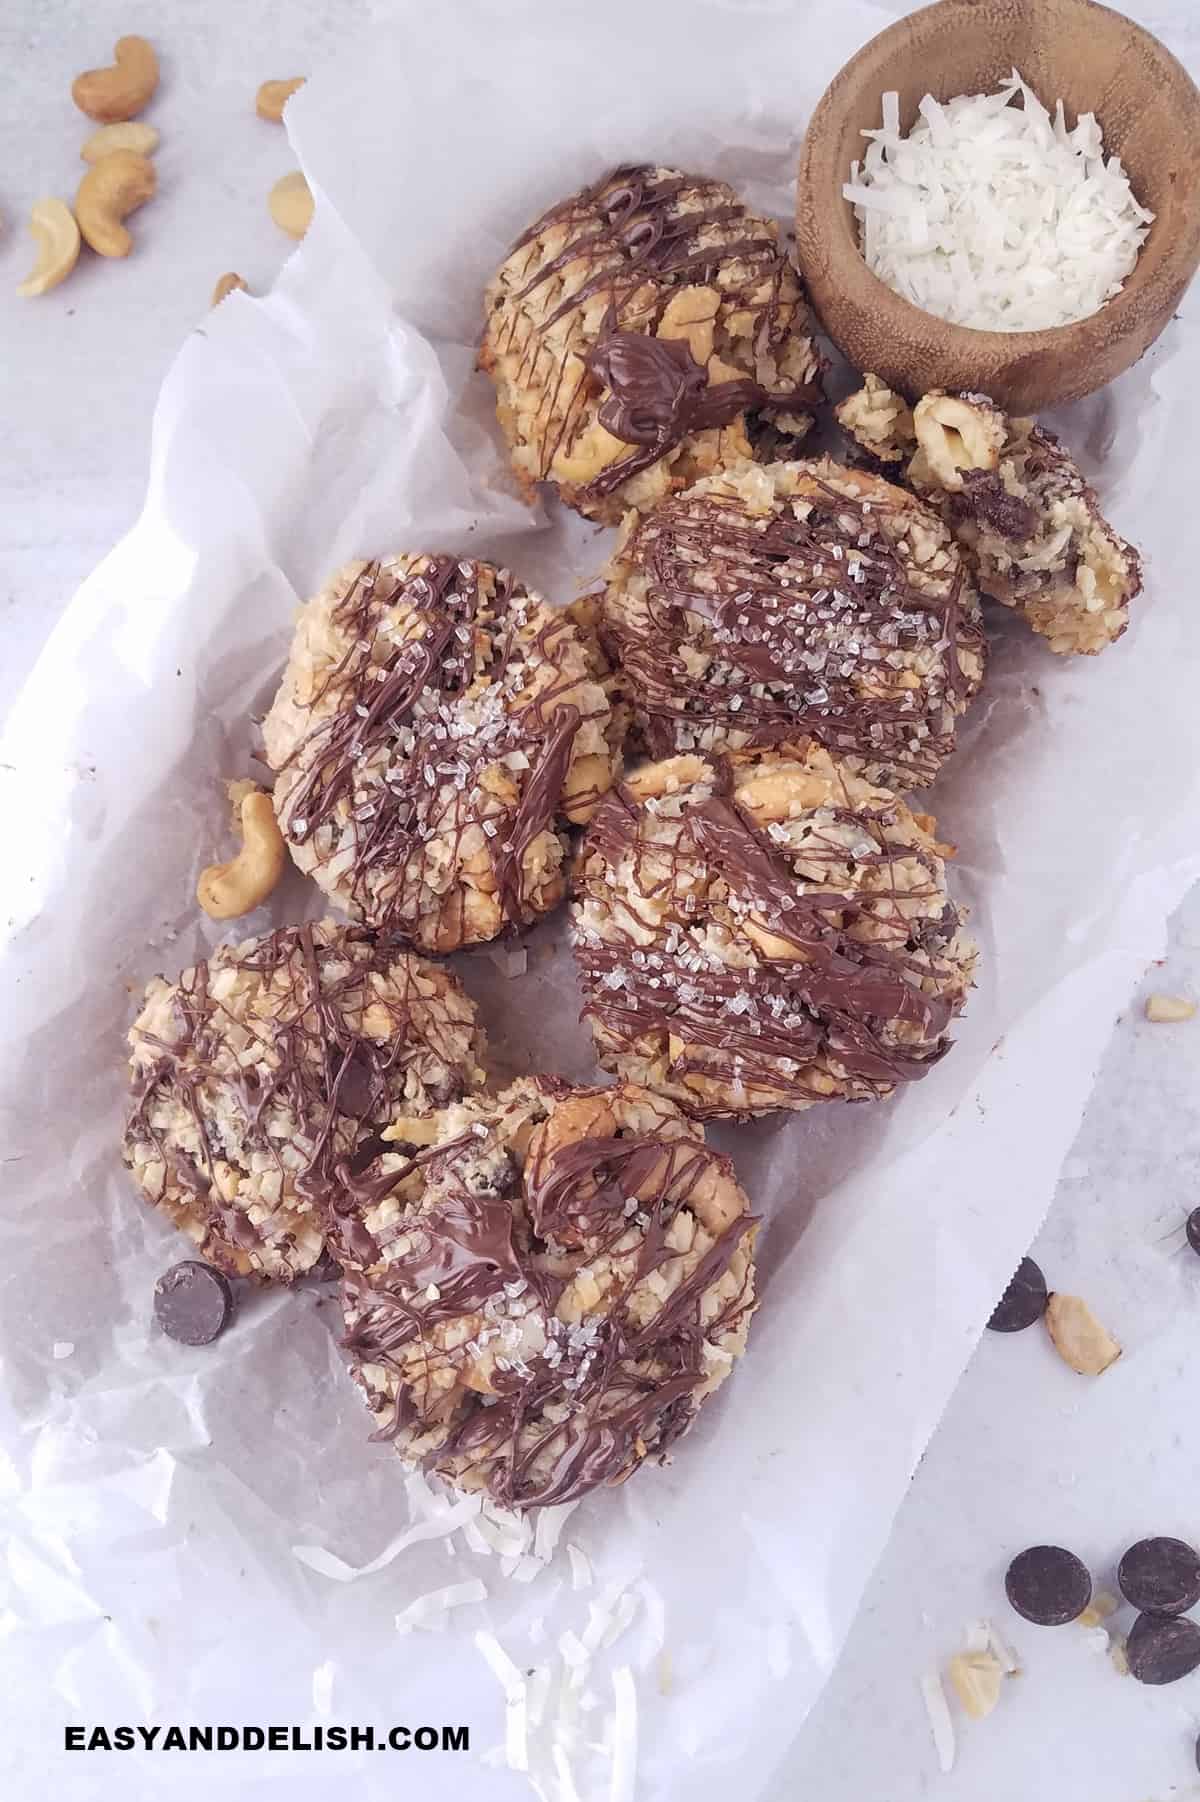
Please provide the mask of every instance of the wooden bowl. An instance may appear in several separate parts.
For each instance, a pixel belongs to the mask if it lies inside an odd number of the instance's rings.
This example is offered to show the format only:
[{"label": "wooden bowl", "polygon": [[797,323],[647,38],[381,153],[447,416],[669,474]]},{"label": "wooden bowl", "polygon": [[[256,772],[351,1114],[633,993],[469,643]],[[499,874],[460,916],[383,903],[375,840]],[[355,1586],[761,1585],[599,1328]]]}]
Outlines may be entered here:
[{"label": "wooden bowl", "polygon": [[[987,392],[1012,412],[1029,413],[1090,393],[1115,378],[1142,356],[1168,323],[1200,261],[1200,94],[1182,66],[1152,34],[1094,0],[942,0],[905,18],[869,42],[834,79],[813,115],[802,152],[797,195],[797,253],[815,305],[829,335],[859,372],[873,371],[911,398],[934,387]],[[899,90],[902,130],[910,129],[925,92],[945,100],[997,87],[1015,65],[1050,110],[1061,96],[1071,125],[1079,112],[1094,111],[1104,132],[1105,152],[1122,157],[1138,199],[1157,216],[1125,289],[1096,314],[1069,326],[1029,333],[977,331],[944,322],[903,300],[869,270],[860,252],[857,221],[841,190],[866,147],[860,131],[880,125],[884,90]]]}]

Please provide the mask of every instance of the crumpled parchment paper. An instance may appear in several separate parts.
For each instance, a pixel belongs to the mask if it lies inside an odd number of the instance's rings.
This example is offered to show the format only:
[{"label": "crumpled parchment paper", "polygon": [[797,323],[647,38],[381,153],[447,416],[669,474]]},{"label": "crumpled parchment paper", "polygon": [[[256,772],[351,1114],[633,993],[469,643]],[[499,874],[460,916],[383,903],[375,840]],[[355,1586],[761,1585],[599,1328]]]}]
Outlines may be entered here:
[{"label": "crumpled parchment paper", "polygon": [[[833,1107],[721,1134],[768,1225],[761,1240],[764,1298],[745,1362],[672,1463],[551,1523],[540,1546],[506,1557],[504,1529],[430,1536],[429,1501],[379,1445],[333,1345],[337,1309],[318,1289],[252,1294],[219,1344],[196,1352],[163,1341],[150,1322],[153,1280],[186,1247],[137,1201],[117,1159],[125,1029],[146,978],[175,971],[217,940],[191,901],[196,870],[227,840],[222,778],[251,771],[252,727],[278,677],[295,605],[345,558],[421,546],[497,556],[562,600],[603,563],[609,536],[517,500],[493,424],[491,388],[471,371],[483,282],[513,236],[547,204],[615,160],[652,158],[716,172],[787,220],[795,156],[809,110],[838,65],[890,15],[862,3],[476,4],[417,8],[310,80],[287,124],[318,201],[314,226],[266,299],[236,294],[190,336],[162,390],[144,516],[75,597],[15,709],[0,754],[16,770],[0,884],[4,941],[0,1491],[6,1559],[3,1604],[6,1796],[125,1797],[228,1795],[519,1798],[525,1779],[477,1755],[508,1740],[550,1796],[570,1798],[554,1746],[567,1753],[579,1796],[694,1800],[804,1793],[794,1740],[837,1655],[913,1470],[1001,1287],[1038,1228],[1115,1013],[1162,940],[1164,918],[1200,870],[1192,604],[1200,525],[1182,476],[1200,452],[1193,304],[1138,370],[1061,420],[1117,523],[1147,551],[1147,591],[1128,636],[1099,660],[1061,663],[1006,615],[998,620],[991,675],[933,800],[984,950],[983,972],[952,1055],[915,1090],[876,1108]],[[332,1723],[469,1724],[471,1753],[193,1755],[62,1753],[64,1723]],[[532,935],[529,974],[514,980],[485,951],[459,961],[505,1068],[594,1069],[555,926]],[[569,1698],[516,1726],[474,1636],[492,1634],[535,1693]],[[394,1617],[432,1590],[477,1579],[488,1596],[398,1632]],[[294,874],[250,928],[320,910]],[[614,1642],[571,1689],[569,1633]],[[617,1705],[639,1735],[613,1748]]]}]

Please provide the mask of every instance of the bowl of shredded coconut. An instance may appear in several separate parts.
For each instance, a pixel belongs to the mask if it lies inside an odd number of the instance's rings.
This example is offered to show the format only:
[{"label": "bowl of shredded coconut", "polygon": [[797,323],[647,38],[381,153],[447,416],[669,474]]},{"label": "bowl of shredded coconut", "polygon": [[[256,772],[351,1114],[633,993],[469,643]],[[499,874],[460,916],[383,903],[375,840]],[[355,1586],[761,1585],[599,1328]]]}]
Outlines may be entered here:
[{"label": "bowl of shredded coconut", "polygon": [[797,200],[797,254],[822,323],[852,363],[910,394],[941,388],[987,392],[1011,411],[1031,412],[1095,391],[1138,360],[1168,324],[1200,261],[1200,95],[1184,68],[1149,31],[1091,0],[941,0],[884,31],[844,67],[813,114],[801,159]]}]

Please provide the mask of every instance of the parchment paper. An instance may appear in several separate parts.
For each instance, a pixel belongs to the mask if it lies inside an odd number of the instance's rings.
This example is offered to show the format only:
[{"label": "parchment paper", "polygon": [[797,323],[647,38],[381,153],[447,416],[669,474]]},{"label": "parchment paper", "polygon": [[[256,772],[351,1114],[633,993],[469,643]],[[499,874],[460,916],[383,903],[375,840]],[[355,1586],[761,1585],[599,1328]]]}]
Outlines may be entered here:
[{"label": "parchment paper", "polygon": [[[318,198],[314,226],[267,299],[236,295],[190,337],[162,390],[144,516],[78,593],[15,709],[0,755],[17,772],[0,881],[5,973],[0,1491],[7,1556],[2,1622],[6,1796],[87,1798],[195,1795],[518,1798],[525,1781],[476,1757],[505,1738],[504,1699],[473,1638],[492,1631],[522,1670],[560,1663],[558,1636],[623,1587],[637,1614],[588,1679],[580,1736],[602,1742],[614,1661],[633,1667],[638,1709],[637,1797],[699,1800],[806,1793],[793,1742],[837,1655],[907,1483],[999,1291],[1038,1227],[1116,1012],[1200,865],[1192,600],[1200,527],[1184,476],[1200,448],[1191,303],[1151,357],[1113,389],[1060,419],[1120,527],[1146,548],[1148,588],[1127,638],[1097,661],[1058,662],[1006,615],[998,617],[990,680],[933,800],[986,955],[955,1052],[916,1089],[886,1106],[826,1109],[721,1135],[768,1224],[761,1242],[765,1294],[746,1361],[673,1462],[577,1509],[545,1570],[506,1580],[500,1556],[429,1538],[353,1582],[322,1575],[292,1550],[314,1546],[354,1568],[374,1560],[412,1520],[403,1471],[388,1449],[366,1444],[368,1421],[332,1344],[337,1312],[319,1289],[254,1294],[218,1345],[193,1352],[163,1341],[150,1324],[152,1282],[185,1246],[137,1201],[117,1161],[124,1033],[140,986],[217,941],[191,902],[195,872],[226,841],[222,778],[251,771],[251,718],[271,696],[296,605],[343,559],[421,545],[498,556],[563,600],[604,561],[608,535],[523,508],[505,474],[485,380],[470,373],[483,282],[513,236],[546,204],[617,159],[655,158],[720,173],[786,220],[795,157],[809,109],[843,59],[890,16],[869,5],[576,4],[419,7],[315,77],[289,108],[288,129]],[[261,1753],[189,1757],[61,1753],[63,1723],[298,1722],[469,1723],[471,1754]],[[459,961],[506,1068],[594,1069],[554,926],[533,935],[529,975],[511,981],[485,952]],[[426,1591],[478,1575],[490,1593],[428,1631],[396,1632],[393,1616]],[[607,1755],[575,1752],[582,1801],[633,1792]],[[295,875],[251,928],[319,910]],[[572,1589],[568,1539],[591,1561],[591,1586]]]}]

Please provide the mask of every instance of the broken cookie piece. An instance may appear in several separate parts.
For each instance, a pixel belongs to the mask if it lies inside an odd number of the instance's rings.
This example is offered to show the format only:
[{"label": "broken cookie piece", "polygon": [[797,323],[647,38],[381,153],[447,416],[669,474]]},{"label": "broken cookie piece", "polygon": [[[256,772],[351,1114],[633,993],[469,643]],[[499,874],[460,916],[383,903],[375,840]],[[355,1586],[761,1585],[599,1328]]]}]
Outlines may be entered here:
[{"label": "broken cookie piece", "polygon": [[885,464],[900,464],[912,457],[916,442],[913,416],[906,402],[873,373],[864,377],[864,386],[837,406],[835,415],[843,431],[858,444],[867,455]]},{"label": "broken cookie piece", "polygon": [[980,590],[1019,613],[1057,654],[1095,654],[1120,637],[1128,625],[1129,605],[1143,587],[1139,553],[1116,533],[1102,515],[1097,497],[1062,442],[1031,420],[1011,419],[984,395],[929,393],[912,410],[911,438],[906,435],[904,401],[871,375],[837,411],[842,428],[871,456],[896,460],[901,445],[911,449],[904,480],[923,498],[939,507],[969,560]]}]

